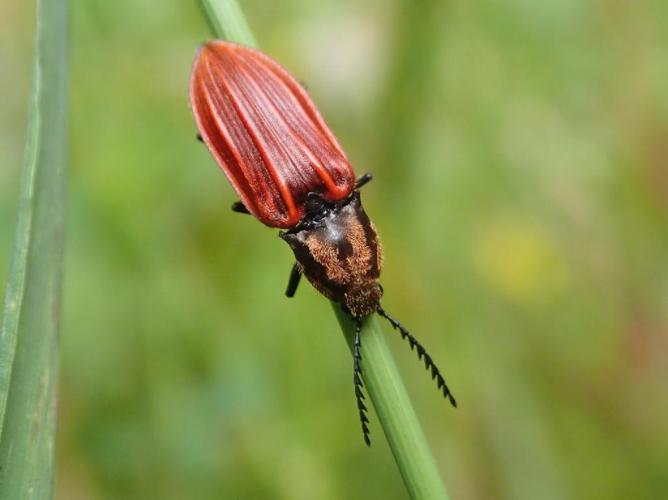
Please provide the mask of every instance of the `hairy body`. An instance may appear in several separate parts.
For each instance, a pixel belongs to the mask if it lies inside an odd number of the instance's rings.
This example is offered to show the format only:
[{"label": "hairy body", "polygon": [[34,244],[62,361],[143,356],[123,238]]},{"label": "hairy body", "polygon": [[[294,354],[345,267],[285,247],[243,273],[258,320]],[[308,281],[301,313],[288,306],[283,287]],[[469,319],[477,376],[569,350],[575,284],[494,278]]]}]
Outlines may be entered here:
[{"label": "hairy body", "polygon": [[297,261],[299,270],[317,290],[328,298],[344,305],[350,314],[356,318],[361,318],[377,311],[382,294],[382,288],[379,282],[380,272],[382,265],[382,248],[374,227],[362,207],[359,192],[355,191],[349,199],[339,204],[331,204],[324,215],[290,231],[282,232],[281,236],[292,248]]}]

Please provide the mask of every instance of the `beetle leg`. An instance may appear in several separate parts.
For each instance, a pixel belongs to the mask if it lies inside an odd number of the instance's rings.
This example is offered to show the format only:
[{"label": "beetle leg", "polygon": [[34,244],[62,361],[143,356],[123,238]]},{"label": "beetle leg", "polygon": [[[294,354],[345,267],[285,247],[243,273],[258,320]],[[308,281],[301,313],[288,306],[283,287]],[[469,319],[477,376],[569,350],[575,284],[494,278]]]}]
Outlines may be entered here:
[{"label": "beetle leg", "polygon": [[196,137],[198,141],[203,143],[204,142],[203,139],[202,135],[198,133]]},{"label": "beetle leg", "polygon": [[297,263],[295,262],[293,266],[291,271],[287,288],[285,293],[287,297],[292,298],[295,294],[301,279],[301,272]]},{"label": "beetle leg", "polygon": [[358,189],[365,185],[372,180],[373,177],[371,173],[367,172],[359,177],[356,181],[355,185],[355,189]]},{"label": "beetle leg", "polygon": [[367,408],[364,402],[365,397],[363,391],[363,384],[361,376],[362,372],[361,365],[361,328],[362,324],[361,319],[355,318],[355,336],[353,348],[354,370],[353,379],[354,385],[354,389],[364,440],[367,446],[370,446],[369,430],[368,425],[369,420],[366,414]]},{"label": "beetle leg", "polygon": [[238,201],[237,201],[233,203],[231,207],[232,211],[239,213],[246,214],[250,214],[250,213],[243,203],[244,202]]},{"label": "beetle leg", "polygon": [[417,354],[419,359],[424,359],[425,368],[431,373],[432,379],[436,379],[437,387],[442,391],[443,396],[447,398],[454,408],[458,405],[439,370],[426,350],[418,341],[415,337],[408,332],[400,323],[384,311],[379,305],[377,309],[378,314],[388,320],[394,329],[400,332],[402,339],[407,339],[409,343],[411,350],[417,349]]}]

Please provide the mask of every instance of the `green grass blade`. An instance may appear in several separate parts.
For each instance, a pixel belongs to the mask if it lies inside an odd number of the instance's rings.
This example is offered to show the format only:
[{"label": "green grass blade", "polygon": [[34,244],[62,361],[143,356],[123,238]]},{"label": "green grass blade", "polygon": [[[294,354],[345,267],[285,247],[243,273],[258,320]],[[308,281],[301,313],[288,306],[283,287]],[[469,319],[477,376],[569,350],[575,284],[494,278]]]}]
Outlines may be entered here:
[{"label": "green grass blade", "polygon": [[0,328],[0,499],[48,498],[52,496],[54,461],[55,407],[55,383],[57,375],[57,338],[59,321],[63,238],[65,165],[67,152],[67,106],[68,28],[69,9],[67,0],[37,0],[33,76],[26,153],[21,182],[15,243],[8,279],[2,322]]},{"label": "green grass blade", "polygon": [[232,41],[246,45],[256,47],[257,43],[241,9],[235,0],[200,0],[200,4],[215,36],[219,38]]},{"label": "green grass blade", "polygon": [[[409,494],[414,499],[427,500],[448,498],[436,465],[401,378],[385,340],[385,336],[378,323],[377,318],[373,315],[364,321],[362,332],[362,366],[364,382]],[[216,36],[248,45],[256,46],[256,42],[238,5],[234,0],[199,0]],[[354,339],[354,329],[350,319],[336,303],[332,304],[347,342],[351,347]],[[351,412],[355,408],[351,398]]]},{"label": "green grass blade", "polygon": [[[380,326],[376,314],[364,320],[361,335],[362,369],[365,386],[410,496],[414,499],[447,499],[447,495],[434,460],[402,380],[386,342],[385,334]],[[344,313],[339,305],[332,303],[334,309],[345,337],[351,349],[354,341],[354,326],[349,316]]]}]

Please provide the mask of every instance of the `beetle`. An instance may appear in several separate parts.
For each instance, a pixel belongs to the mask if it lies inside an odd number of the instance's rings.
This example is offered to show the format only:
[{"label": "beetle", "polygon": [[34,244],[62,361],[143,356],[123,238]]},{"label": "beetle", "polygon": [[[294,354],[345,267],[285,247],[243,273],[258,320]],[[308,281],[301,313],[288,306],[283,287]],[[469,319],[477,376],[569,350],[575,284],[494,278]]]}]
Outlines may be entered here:
[{"label": "beetle", "polygon": [[200,45],[193,65],[190,83],[190,103],[201,141],[205,144],[241,199],[232,206],[233,211],[250,214],[267,226],[281,229],[279,236],[292,248],[296,261],[291,270],[286,296],[294,297],[302,275],[324,296],[338,303],[352,317],[355,327],[353,350],[353,383],[365,444],[370,445],[361,367],[361,327],[363,318],[375,313],[387,319],[417,353],[444,396],[455,407],[456,402],[440,371],[424,348],[413,335],[380,306],[383,290],[379,280],[383,258],[382,247],[375,228],[362,206],[359,189],[372,179],[369,173],[356,178],[348,158],[303,86],[278,63],[258,50],[231,42],[216,40]]}]

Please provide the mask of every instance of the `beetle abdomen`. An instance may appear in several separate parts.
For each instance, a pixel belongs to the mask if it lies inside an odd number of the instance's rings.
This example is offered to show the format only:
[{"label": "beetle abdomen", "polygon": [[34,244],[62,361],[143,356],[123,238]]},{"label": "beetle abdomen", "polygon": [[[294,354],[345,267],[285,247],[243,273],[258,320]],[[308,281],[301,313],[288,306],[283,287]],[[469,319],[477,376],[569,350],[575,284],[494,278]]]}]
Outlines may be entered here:
[{"label": "beetle abdomen", "polygon": [[309,192],[320,193],[327,201],[338,201],[349,195],[354,188],[355,176],[345,154],[301,85],[277,63],[259,51],[230,42],[214,41],[204,44],[200,49],[193,67],[190,92],[191,105],[202,138],[230,181],[249,212],[268,226],[286,228],[296,225],[304,215],[304,203]]}]

